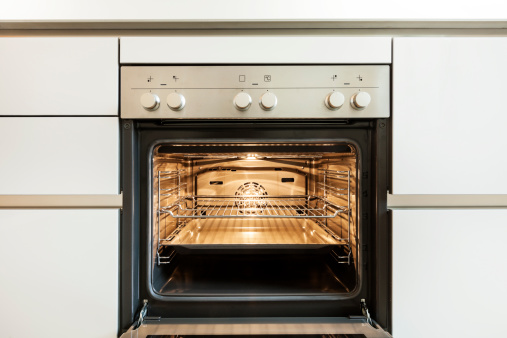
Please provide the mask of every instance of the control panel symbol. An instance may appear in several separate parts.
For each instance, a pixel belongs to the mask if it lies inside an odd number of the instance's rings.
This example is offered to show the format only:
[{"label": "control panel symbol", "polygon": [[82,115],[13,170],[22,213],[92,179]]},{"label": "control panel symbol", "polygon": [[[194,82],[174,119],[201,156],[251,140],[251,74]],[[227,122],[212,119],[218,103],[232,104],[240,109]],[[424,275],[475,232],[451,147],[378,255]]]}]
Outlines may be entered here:
[{"label": "control panel symbol", "polygon": [[271,82],[271,75],[264,75],[264,82]]},{"label": "control panel symbol", "polygon": [[239,75],[239,82],[245,82],[246,80],[246,76],[244,75]]},{"label": "control panel symbol", "polygon": [[357,77],[359,81],[362,81],[364,79],[360,76],[362,75],[360,75]]},{"label": "control panel symbol", "polygon": [[175,82],[179,79],[178,77],[173,75],[173,77],[172,77]]},{"label": "control panel symbol", "polygon": [[337,79],[337,75],[334,75],[330,78],[334,81]]},{"label": "control panel symbol", "polygon": [[149,78],[147,78],[147,82],[152,82],[153,79],[155,79],[151,77],[151,74]]}]

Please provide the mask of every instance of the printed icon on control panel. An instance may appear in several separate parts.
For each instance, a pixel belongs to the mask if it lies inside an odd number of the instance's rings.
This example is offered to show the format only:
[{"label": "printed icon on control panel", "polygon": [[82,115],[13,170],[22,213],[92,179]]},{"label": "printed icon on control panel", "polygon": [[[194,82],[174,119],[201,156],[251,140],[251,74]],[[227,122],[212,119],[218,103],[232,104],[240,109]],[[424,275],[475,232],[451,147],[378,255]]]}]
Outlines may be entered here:
[{"label": "printed icon on control panel", "polygon": [[147,82],[152,82],[153,79],[155,79],[151,77],[151,74],[149,78],[147,78]]},{"label": "printed icon on control panel", "polygon": [[357,77],[359,81],[363,81],[363,77],[362,79],[361,75],[360,75]]},{"label": "printed icon on control panel", "polygon": [[179,79],[177,76],[174,76],[172,77],[175,82]]},{"label": "printed icon on control panel", "polygon": [[334,81],[337,79],[337,75],[334,75],[330,78]]},{"label": "printed icon on control panel", "polygon": [[264,82],[271,82],[271,75],[264,75]]},{"label": "printed icon on control panel", "polygon": [[239,75],[239,82],[245,82],[246,80],[246,76],[244,75]]}]

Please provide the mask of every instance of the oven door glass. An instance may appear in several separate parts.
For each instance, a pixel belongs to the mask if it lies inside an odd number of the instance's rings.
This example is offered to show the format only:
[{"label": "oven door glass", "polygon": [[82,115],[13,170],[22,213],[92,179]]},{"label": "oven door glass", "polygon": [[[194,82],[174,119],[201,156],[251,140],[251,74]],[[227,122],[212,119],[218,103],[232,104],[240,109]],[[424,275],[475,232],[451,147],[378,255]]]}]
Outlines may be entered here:
[{"label": "oven door glass", "polygon": [[243,337],[247,338],[258,337],[285,338],[294,338],[298,337],[305,338],[321,337],[348,338],[384,338],[393,336],[383,330],[373,322],[371,326],[364,317],[341,318],[237,318],[203,319],[198,318],[190,319],[167,319],[147,320],[137,329],[132,328],[121,336],[121,338],[181,338],[185,337],[196,338],[204,338],[220,336],[231,337]]}]

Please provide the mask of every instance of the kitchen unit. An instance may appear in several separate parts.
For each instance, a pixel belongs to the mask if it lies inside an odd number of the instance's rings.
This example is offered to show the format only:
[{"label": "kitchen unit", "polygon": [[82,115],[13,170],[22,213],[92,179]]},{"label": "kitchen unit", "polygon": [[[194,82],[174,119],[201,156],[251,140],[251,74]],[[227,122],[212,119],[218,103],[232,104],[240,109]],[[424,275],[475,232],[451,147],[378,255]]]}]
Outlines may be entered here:
[{"label": "kitchen unit", "polygon": [[[392,176],[387,207],[392,209],[392,326],[382,323],[396,337],[494,336],[502,334],[501,315],[507,296],[501,286],[507,283],[505,273],[497,263],[507,256],[498,239],[506,235],[505,212],[490,207],[505,209],[504,160],[500,154],[506,141],[502,131],[502,103],[497,99],[505,89],[503,80],[506,39],[499,37],[399,37],[392,31],[392,120],[388,125],[392,138],[392,164],[386,160],[387,171],[392,167]],[[20,43],[34,49],[24,54],[19,47],[2,49],[2,74],[9,74],[20,61],[21,55],[33,57],[26,63],[36,67],[24,80],[41,81],[37,88],[27,88],[28,92],[44,96],[35,103],[15,96],[24,88],[9,85],[19,78],[20,70],[1,80],[3,102],[10,102],[1,112],[6,137],[2,144],[14,143],[1,149],[14,160],[2,164],[1,170],[6,170],[3,209],[24,208],[20,210],[3,210],[2,225],[29,227],[40,221],[40,228],[33,229],[34,235],[46,225],[48,230],[27,243],[28,247],[38,252],[48,271],[64,270],[68,264],[77,270],[68,270],[69,280],[55,273],[47,274],[36,297],[23,292],[35,269],[22,269],[7,258],[16,247],[11,238],[22,234],[8,228],[2,229],[5,252],[2,256],[11,274],[2,274],[1,280],[4,291],[18,285],[22,290],[12,294],[2,291],[2,314],[8,315],[7,336],[32,336],[35,329],[66,337],[71,329],[78,336],[114,337],[118,333],[118,265],[114,264],[118,256],[117,223],[118,196],[117,176],[109,176],[108,168],[118,175],[118,166],[109,161],[119,156],[118,139],[120,124],[116,124],[119,89],[117,77],[108,75],[104,84],[104,70],[96,71],[92,77],[95,81],[81,87],[80,96],[56,95],[47,84],[48,79],[56,79],[47,64],[38,71],[36,55],[76,51],[62,60],[79,60],[80,78],[89,76],[94,67],[87,67],[86,59],[99,55],[111,61],[107,69],[118,70],[117,38],[72,38],[47,38],[46,42],[64,46],[62,51],[37,49],[38,38],[3,38],[0,43]],[[13,195],[52,195],[76,198],[93,194],[98,198],[112,198],[101,205],[92,205],[87,208],[109,208],[105,210],[81,209],[89,202],[81,199],[71,203],[78,211],[60,209],[68,202],[44,198],[13,203]],[[38,318],[56,300],[59,319],[70,324],[60,330],[45,319],[32,326],[16,324],[28,306],[32,306],[31,318]],[[46,171],[34,174],[26,167],[12,167],[21,162],[17,157],[33,150],[43,168],[54,155]],[[57,237],[66,244],[62,249],[78,248],[83,255],[77,260],[56,249],[48,250],[46,244]],[[87,327],[90,332],[75,328],[98,315],[103,324]],[[73,148],[99,156],[96,163],[74,154]],[[76,285],[87,297],[78,301],[60,294],[74,294]],[[49,127],[53,133],[65,131],[59,141],[51,142],[47,135]],[[58,82],[63,92],[72,86],[63,82],[68,71],[62,71]],[[164,49],[150,39],[138,38],[156,51]],[[244,52],[222,53],[214,47],[205,50],[237,58]],[[114,99],[102,104],[100,93],[114,92]],[[27,210],[39,202],[56,210]],[[461,323],[464,319],[468,325],[462,328],[446,326],[448,322]],[[177,49],[173,52],[176,64],[188,61],[180,58]],[[83,103],[75,106],[79,117],[70,117],[75,101]],[[484,241],[487,247],[485,258],[481,253],[479,243]],[[24,251],[23,261],[29,263],[32,251]],[[14,54],[8,62],[4,62],[5,49]],[[32,139],[32,145],[13,140],[17,134],[21,140]],[[81,178],[76,179],[71,169],[63,170],[67,162]],[[95,232],[107,237],[106,241],[93,242],[99,239]],[[95,248],[91,254],[84,254],[90,243]],[[202,36],[203,45],[217,46]],[[338,49],[335,53],[322,54],[330,58],[343,52]],[[301,48],[297,55],[302,55],[312,49]],[[82,228],[90,230],[83,236],[77,236]],[[19,117],[23,108],[31,117]],[[109,47],[99,46],[104,40],[110,40]],[[87,127],[79,134],[82,118]],[[53,128],[54,120],[66,128]],[[89,44],[93,40],[100,40],[93,49]],[[55,257],[67,257],[71,262],[60,261]],[[90,276],[101,274],[101,283]],[[69,162],[56,154],[68,154]],[[122,205],[133,202],[127,195]],[[80,271],[86,271],[85,278],[77,277]],[[190,40],[182,37],[180,47]],[[97,188],[93,188],[94,179],[89,177],[97,177]],[[479,161],[471,153],[483,155]],[[97,225],[103,221],[107,231]],[[303,42],[305,37],[290,37]],[[78,216],[80,221],[67,221]],[[142,48],[132,50],[141,54]],[[247,33],[242,39],[249,42]],[[62,285],[70,288],[62,292]],[[102,158],[100,151],[108,152]]]},{"label": "kitchen unit", "polygon": [[0,160],[0,254],[0,289],[0,309],[5,337],[67,336],[72,334],[90,337],[114,337],[117,332],[118,290],[119,208],[121,204],[119,193],[119,140],[116,93],[118,84],[117,53],[117,39],[113,38],[35,38],[1,38],[0,43]]},{"label": "kitchen unit", "polygon": [[[393,210],[393,319],[393,333],[402,337],[425,337],[429,335],[465,337],[502,335],[500,326],[487,324],[501,321],[504,311],[498,301],[504,303],[507,295],[503,287],[507,281],[507,271],[501,265],[507,254],[506,247],[496,240],[507,235],[507,222],[505,216],[505,201],[507,160],[503,155],[507,142],[504,131],[506,121],[504,105],[493,97],[503,97],[506,87],[507,65],[503,61],[507,55],[507,38],[394,38],[393,43],[393,157],[391,197],[389,204]],[[470,251],[478,238],[482,238],[486,251],[481,259]],[[448,319],[469,323],[465,327],[448,328]],[[481,154],[485,161],[477,161],[470,157],[472,153]],[[444,309],[439,306],[447,303],[459,305]],[[430,323],[426,329],[418,328],[421,322]],[[490,286],[475,288],[484,282]],[[418,306],[410,307],[413,301]]]},{"label": "kitchen unit", "polygon": [[[387,298],[388,260],[376,260],[365,247],[388,251],[385,234],[367,217],[376,211],[376,195],[385,196],[385,174],[373,161],[378,152],[386,152],[385,118],[389,116],[390,38],[265,38],[261,39],[207,38],[120,38],[122,140],[124,144],[123,194],[131,196],[133,206],[124,206],[122,222],[127,234],[122,255],[122,329],[128,329],[124,336],[145,336],[153,332],[187,334],[191,331],[177,332],[179,326],[174,320],[192,320],[197,325],[207,325],[212,332],[230,321],[245,321],[255,329],[262,329],[262,319],[281,327],[297,322],[310,334],[363,334],[367,337],[385,337],[390,336],[368,318],[348,318],[362,315],[361,303],[388,319],[391,312],[387,302],[379,303],[377,299]],[[323,43],[333,46],[349,46],[350,53],[337,56],[317,52]],[[147,301],[147,315],[139,329],[130,328],[135,311],[143,305]],[[273,46],[277,51],[271,55],[239,52],[260,44]],[[220,53],[221,47],[232,43],[238,48],[236,52]],[[185,44],[177,54],[166,46]],[[331,327],[316,329],[314,321]],[[143,48],[147,45],[157,46],[157,50]],[[210,53],[198,53],[207,48]],[[369,260],[371,268],[364,268]]]}]

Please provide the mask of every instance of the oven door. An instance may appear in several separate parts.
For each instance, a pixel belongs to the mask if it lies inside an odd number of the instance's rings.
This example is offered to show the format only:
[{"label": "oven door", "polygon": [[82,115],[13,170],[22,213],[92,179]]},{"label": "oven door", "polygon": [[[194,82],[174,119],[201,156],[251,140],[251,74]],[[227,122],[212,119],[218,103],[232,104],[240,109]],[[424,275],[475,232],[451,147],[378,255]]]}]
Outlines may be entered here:
[{"label": "oven door", "polygon": [[298,338],[328,337],[343,338],[378,338],[393,337],[374,322],[368,323],[366,317],[318,318],[232,318],[210,319],[195,318],[189,319],[146,319],[136,330],[134,326],[120,337],[122,338],[181,338],[179,337],[205,338],[217,336],[234,337],[247,337]]}]

